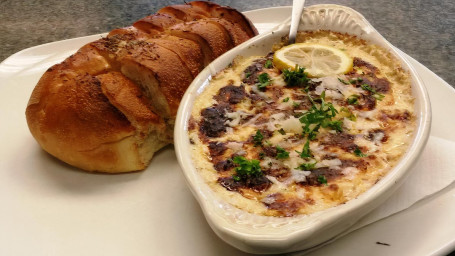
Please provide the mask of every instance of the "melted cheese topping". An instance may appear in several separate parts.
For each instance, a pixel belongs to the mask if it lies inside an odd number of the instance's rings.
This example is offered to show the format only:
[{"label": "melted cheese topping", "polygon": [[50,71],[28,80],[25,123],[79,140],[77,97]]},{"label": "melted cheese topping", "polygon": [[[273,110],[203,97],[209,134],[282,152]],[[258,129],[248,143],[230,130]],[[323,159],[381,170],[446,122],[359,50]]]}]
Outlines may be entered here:
[{"label": "melted cheese topping", "polygon": [[[271,67],[267,68],[263,66],[269,57],[255,56],[246,58],[238,56],[231,66],[217,74],[195,102],[190,123],[189,135],[193,144],[191,153],[195,165],[200,174],[210,186],[222,199],[239,208],[255,214],[274,216],[291,216],[297,214],[308,214],[335,206],[353,199],[371,187],[393,167],[407,149],[415,126],[409,74],[403,71],[395,58],[385,50],[352,36],[326,31],[299,33],[298,42],[320,43],[346,51],[354,60],[354,68],[349,74],[312,79],[310,87],[306,90],[300,87],[288,87],[281,72]],[[304,132],[304,125],[300,118],[308,113],[312,107],[320,107],[320,101],[325,93],[324,100],[335,107],[338,113],[331,120],[341,123],[342,131],[329,127],[320,127],[316,137],[308,143],[312,157],[300,156],[308,139]],[[248,160],[257,159],[263,176],[240,181],[236,177],[237,164],[232,161],[238,155]],[[264,90],[259,89],[257,76],[266,72],[272,81]],[[373,93],[362,88],[365,83],[385,97],[379,101]],[[265,137],[259,144],[253,140],[258,131]],[[349,98],[355,95],[359,100],[349,105]],[[288,153],[287,157],[278,156],[280,149]],[[305,169],[301,165],[312,166]],[[309,98],[317,100],[311,103]]]}]

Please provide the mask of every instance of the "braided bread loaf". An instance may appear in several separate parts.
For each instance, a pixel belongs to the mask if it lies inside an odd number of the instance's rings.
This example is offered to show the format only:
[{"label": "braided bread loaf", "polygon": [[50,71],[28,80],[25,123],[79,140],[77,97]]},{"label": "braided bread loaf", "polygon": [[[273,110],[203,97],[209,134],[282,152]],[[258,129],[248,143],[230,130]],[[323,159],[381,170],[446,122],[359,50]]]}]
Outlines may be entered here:
[{"label": "braided bread loaf", "polygon": [[172,141],[174,121],[180,101],[185,91],[196,75],[210,62],[231,48],[247,40],[258,33],[246,17],[236,10],[208,2],[196,1],[181,5],[175,5],[162,8],[155,14],[144,18],[136,22],[132,26],[111,31],[107,36],[84,46],[61,63],[53,66],[44,73],[32,93],[26,111],[27,122],[31,133],[45,151],[67,163],[85,170],[114,173],[141,170],[147,167],[154,153]]}]

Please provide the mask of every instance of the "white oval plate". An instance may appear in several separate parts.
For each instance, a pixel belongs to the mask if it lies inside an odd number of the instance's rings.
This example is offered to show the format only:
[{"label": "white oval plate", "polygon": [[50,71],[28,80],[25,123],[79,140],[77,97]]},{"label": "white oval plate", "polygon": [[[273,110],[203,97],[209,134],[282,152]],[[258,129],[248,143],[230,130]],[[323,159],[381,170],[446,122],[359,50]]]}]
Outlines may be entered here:
[{"label": "white oval plate", "polygon": [[[94,175],[76,170],[50,157],[41,150],[30,134],[25,121],[24,110],[31,92],[42,74],[52,65],[63,60],[86,43],[97,39],[102,35],[94,35],[36,46],[16,53],[0,64],[0,115],[5,122],[0,126],[0,227],[0,255],[108,255],[112,256],[123,255],[248,255],[225,243],[214,234],[207,224],[198,204],[187,188],[172,147],[168,147],[158,153],[146,171],[124,175]],[[411,255],[446,255],[455,250],[455,183],[445,189],[421,201],[407,209],[348,234],[325,246],[304,255],[350,255],[354,256]],[[435,161],[449,163],[448,168],[453,170],[451,150],[436,159],[434,153],[448,148],[441,148],[437,141],[443,140],[455,147],[454,119],[450,118],[449,110],[455,109],[455,90],[442,79],[411,57],[397,50],[411,63],[425,82],[432,101],[433,119],[429,142],[414,171],[422,172]],[[291,10],[288,5],[245,12],[262,34],[290,16]],[[400,198],[405,185],[415,188],[413,184],[404,184],[392,197]],[[378,208],[366,216],[366,219],[382,210]],[[395,200],[388,200],[381,207],[392,204]],[[377,245],[378,241],[391,244],[391,246]]]},{"label": "white oval plate", "polygon": [[401,61],[403,67],[411,73],[413,94],[416,99],[415,104],[415,110],[418,128],[409,149],[397,165],[379,182],[369,190],[357,198],[339,206],[320,212],[308,215],[302,215],[289,218],[281,218],[258,216],[245,212],[226,203],[218,198],[199,175],[192,164],[187,126],[194,100],[207,86],[212,76],[227,66],[238,55],[246,56],[265,55],[271,50],[273,44],[277,42],[289,32],[289,21],[278,26],[270,32],[260,35],[228,52],[213,62],[199,74],[190,86],[182,100],[177,116],[175,134],[175,146],[178,159],[190,188],[200,205],[208,222],[217,235],[227,242],[236,247],[247,252],[258,253],[279,253],[288,252],[310,248],[330,239],[352,226],[356,221],[382,203],[397,189],[424,148],[429,135],[431,119],[430,103],[425,87],[417,74],[411,66],[368,22],[362,15],[347,7],[336,5],[316,5],[306,8],[298,30],[309,30],[326,29],[338,32],[352,34],[388,49]]}]

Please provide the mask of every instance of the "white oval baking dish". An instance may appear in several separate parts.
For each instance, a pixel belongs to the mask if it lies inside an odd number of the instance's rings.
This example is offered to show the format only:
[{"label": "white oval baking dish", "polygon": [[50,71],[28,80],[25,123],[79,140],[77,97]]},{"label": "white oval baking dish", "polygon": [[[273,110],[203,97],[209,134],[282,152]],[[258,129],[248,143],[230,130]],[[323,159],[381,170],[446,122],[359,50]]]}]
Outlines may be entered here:
[{"label": "white oval baking dish", "polygon": [[188,89],[182,100],[177,116],[174,134],[177,157],[191,191],[199,203],[210,226],[218,236],[228,243],[246,252],[268,254],[289,252],[310,248],[333,238],[346,230],[363,216],[385,201],[401,184],[407,175],[412,171],[412,167],[418,158],[424,147],[429,135],[431,119],[430,103],[424,84],[410,64],[378,33],[362,15],[350,8],[342,6],[325,4],[306,7],[299,26],[299,30],[314,30],[323,29],[352,34],[390,50],[401,62],[404,69],[408,70],[412,77],[412,89],[415,99],[415,109],[417,128],[414,137],[408,150],[397,165],[384,177],[370,189],[355,199],[336,207],[312,214],[284,218],[259,216],[245,212],[226,203],[219,199],[199,175],[192,162],[190,154],[190,146],[188,134],[188,120],[191,114],[193,102],[209,83],[212,76],[229,65],[235,56],[266,55],[271,49],[273,44],[288,34],[290,21],[285,22],[269,32],[258,36],[242,44],[226,53],[214,61],[199,74]]}]

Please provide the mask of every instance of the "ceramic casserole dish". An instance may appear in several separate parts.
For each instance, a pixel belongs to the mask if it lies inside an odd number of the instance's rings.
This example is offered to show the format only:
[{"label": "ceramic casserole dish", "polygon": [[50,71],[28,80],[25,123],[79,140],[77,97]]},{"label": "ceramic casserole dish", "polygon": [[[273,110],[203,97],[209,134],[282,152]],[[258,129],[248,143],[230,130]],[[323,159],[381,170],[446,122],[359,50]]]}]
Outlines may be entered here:
[{"label": "ceramic casserole dish", "polygon": [[193,163],[190,152],[191,145],[188,134],[188,123],[195,100],[208,85],[212,77],[231,63],[236,56],[266,56],[271,50],[273,45],[280,41],[282,37],[287,35],[290,24],[289,20],[273,29],[250,40],[231,50],[214,61],[198,75],[188,89],[182,100],[178,113],[174,132],[176,153],[178,160],[190,189],[200,205],[208,223],[217,235],[226,242],[239,249],[247,252],[267,254],[288,252],[307,249],[332,239],[346,230],[362,217],[385,201],[401,184],[407,175],[412,174],[412,167],[418,158],[424,147],[429,135],[431,119],[430,103],[424,84],[412,67],[370,24],[361,14],[347,7],[336,5],[315,5],[306,8],[302,16],[299,27],[299,31],[327,30],[354,35],[388,50],[400,61],[402,66],[411,75],[411,84],[414,100],[414,114],[416,118],[416,128],[413,137],[407,150],[396,165],[378,182],[371,188],[354,199],[332,208],[306,215],[297,215],[290,217],[276,217],[255,215],[241,210],[220,199],[205,182],[196,169]]}]

